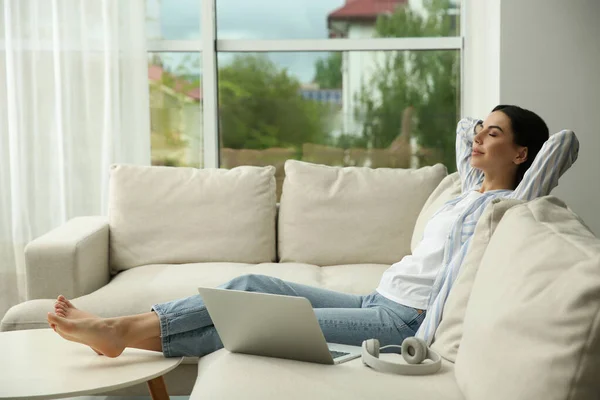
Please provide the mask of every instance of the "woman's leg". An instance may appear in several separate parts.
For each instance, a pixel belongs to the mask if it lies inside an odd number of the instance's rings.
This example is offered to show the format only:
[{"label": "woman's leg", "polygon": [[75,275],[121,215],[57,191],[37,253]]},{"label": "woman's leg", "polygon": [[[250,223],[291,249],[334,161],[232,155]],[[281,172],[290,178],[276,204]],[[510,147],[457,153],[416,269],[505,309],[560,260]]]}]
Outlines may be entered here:
[{"label": "woman's leg", "polygon": [[[307,298],[314,308],[356,308],[361,307],[363,296],[347,294],[290,282],[264,275],[245,275],[236,278],[218,287],[225,289],[303,297]],[[200,295],[194,295],[186,298],[155,305],[151,308],[159,315],[161,335],[163,337],[199,329],[213,325],[212,320]]]},{"label": "woman's leg", "polygon": [[[125,347],[132,347],[158,349],[156,338],[160,337],[162,350],[165,356],[194,355],[203,355],[222,347],[205,306],[199,294],[180,300],[154,305],[153,312],[133,316],[114,318],[87,318],[71,320],[54,315],[48,315],[48,322],[56,327],[57,332],[66,339],[85,344],[110,357],[115,357],[121,354]],[[284,281],[280,279],[262,275],[245,275],[230,281],[220,287],[226,289],[304,297],[308,299],[314,308],[361,308],[363,301],[363,296],[342,293]],[[183,342],[202,342],[202,347],[196,354],[182,354],[175,349],[195,347]]]},{"label": "woman's leg", "polygon": [[[196,295],[187,298],[166,303],[154,305],[153,309],[159,317],[163,352],[167,356],[201,356],[217,350],[223,347],[214,327],[212,321],[200,296]],[[225,289],[303,297],[307,298],[314,308],[360,308],[363,302],[363,296],[342,293],[290,282],[264,275],[245,275],[236,278],[218,287]]]},{"label": "woman's leg", "polygon": [[[374,338],[378,339],[381,345],[396,344],[400,345],[405,338],[414,335],[425,316],[425,312],[401,305],[385,298],[377,293],[365,296],[359,307],[354,307],[358,303],[352,302],[346,303],[338,297],[339,293],[333,292],[331,297],[338,308],[315,308],[315,313],[325,337],[328,342],[360,346],[363,340]],[[163,346],[165,355],[203,356],[224,347],[214,326],[208,326],[171,335],[163,339]],[[315,289],[318,295],[330,294],[320,289]],[[312,297],[314,288],[309,288],[307,294]],[[290,286],[301,291],[306,290],[293,284]],[[325,305],[329,302],[325,300],[318,305]]]},{"label": "woman's leg", "polygon": [[159,336],[155,336],[150,338],[144,339],[138,342],[133,343],[127,347],[159,352],[163,353],[162,345],[162,341]]},{"label": "woman's leg", "polygon": [[[362,308],[356,309],[315,309],[316,315],[327,342],[360,346],[364,340],[374,338],[379,340],[381,346],[392,344],[400,345],[404,339],[414,335],[425,316],[425,312],[393,302],[375,292],[366,297]],[[390,350],[397,353],[397,350]]]}]

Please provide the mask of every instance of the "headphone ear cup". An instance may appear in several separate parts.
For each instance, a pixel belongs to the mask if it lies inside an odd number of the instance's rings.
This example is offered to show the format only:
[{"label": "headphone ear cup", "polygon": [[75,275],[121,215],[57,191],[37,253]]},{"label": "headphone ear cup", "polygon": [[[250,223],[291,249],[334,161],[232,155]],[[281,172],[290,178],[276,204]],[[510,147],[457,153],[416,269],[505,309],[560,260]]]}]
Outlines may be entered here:
[{"label": "headphone ear cup", "polygon": [[409,337],[404,340],[402,344],[401,352],[404,359],[408,364],[419,364],[424,361],[427,356],[428,352],[426,343],[422,339],[414,337]]},{"label": "headphone ear cup", "polygon": [[377,358],[379,357],[379,352],[380,344],[378,340],[379,339],[370,339],[366,341],[366,349],[369,354]]}]

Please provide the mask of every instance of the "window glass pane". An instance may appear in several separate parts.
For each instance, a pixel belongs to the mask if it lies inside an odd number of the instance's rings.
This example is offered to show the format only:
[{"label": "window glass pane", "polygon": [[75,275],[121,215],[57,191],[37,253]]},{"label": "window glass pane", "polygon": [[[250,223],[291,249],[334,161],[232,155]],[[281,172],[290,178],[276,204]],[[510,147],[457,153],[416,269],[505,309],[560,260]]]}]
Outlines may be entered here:
[{"label": "window glass pane", "polygon": [[227,168],[243,165],[276,165],[279,194],[283,178],[283,163],[289,158],[330,165],[406,168],[445,163],[450,171],[455,171],[454,132],[459,116],[459,51],[417,51],[306,53],[220,53],[219,58],[219,102],[221,166]]},{"label": "window glass pane", "polygon": [[150,40],[190,40],[199,39],[201,35],[200,30],[200,10],[201,0],[146,0],[146,26],[147,38]]},{"label": "window glass pane", "polygon": [[151,147],[152,165],[203,167],[202,93],[201,88],[200,53],[149,53],[149,67],[148,71],[151,114]]},{"label": "window glass pane", "polygon": [[238,0],[216,0],[217,32],[218,39],[319,39],[331,37],[360,38],[383,37],[415,37],[456,36],[460,35],[460,0],[305,0],[301,1],[257,0],[243,2]]}]

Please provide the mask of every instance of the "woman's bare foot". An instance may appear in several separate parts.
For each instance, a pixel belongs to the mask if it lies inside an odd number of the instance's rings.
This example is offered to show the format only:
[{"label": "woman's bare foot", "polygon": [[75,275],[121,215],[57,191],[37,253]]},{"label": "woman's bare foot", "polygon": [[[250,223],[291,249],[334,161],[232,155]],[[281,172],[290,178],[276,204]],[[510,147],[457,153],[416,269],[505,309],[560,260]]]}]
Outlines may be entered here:
[{"label": "woman's bare foot", "polygon": [[[100,318],[95,315],[81,310],[77,308],[65,297],[63,295],[59,295],[56,301],[54,306],[55,314],[61,317],[68,319]],[[92,347],[92,350],[99,355],[103,355],[103,353]],[[55,325],[51,324],[51,326],[56,332]]]},{"label": "woman's bare foot", "polygon": [[52,313],[48,313],[48,322],[55,327],[55,331],[65,339],[87,345],[107,356],[113,358],[119,356],[125,349],[124,341],[120,332],[119,325],[114,323],[109,319],[95,318],[69,319],[61,317]]}]

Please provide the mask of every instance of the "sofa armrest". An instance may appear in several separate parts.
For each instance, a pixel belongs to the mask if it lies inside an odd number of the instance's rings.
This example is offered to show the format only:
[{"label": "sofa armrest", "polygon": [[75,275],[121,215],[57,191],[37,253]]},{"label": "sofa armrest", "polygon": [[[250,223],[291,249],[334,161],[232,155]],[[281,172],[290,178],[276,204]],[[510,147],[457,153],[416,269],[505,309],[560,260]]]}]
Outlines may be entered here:
[{"label": "sofa armrest", "polygon": [[106,285],[110,281],[109,258],[109,226],[107,217],[79,217],[70,220],[65,224],[30,242],[25,249],[25,263],[27,287],[27,299],[56,298],[60,293],[69,298],[76,298],[92,292]]}]

